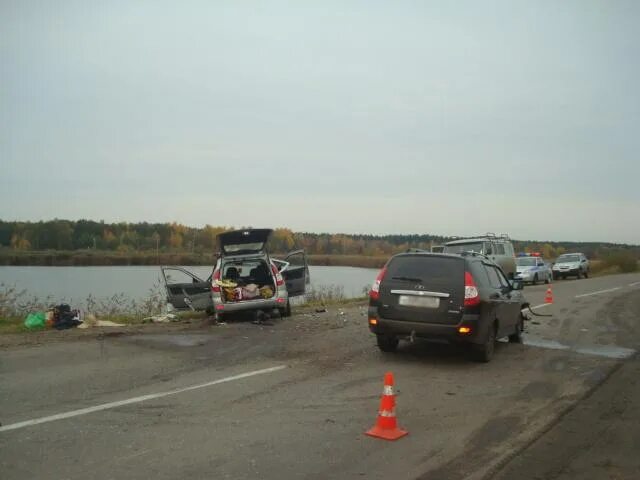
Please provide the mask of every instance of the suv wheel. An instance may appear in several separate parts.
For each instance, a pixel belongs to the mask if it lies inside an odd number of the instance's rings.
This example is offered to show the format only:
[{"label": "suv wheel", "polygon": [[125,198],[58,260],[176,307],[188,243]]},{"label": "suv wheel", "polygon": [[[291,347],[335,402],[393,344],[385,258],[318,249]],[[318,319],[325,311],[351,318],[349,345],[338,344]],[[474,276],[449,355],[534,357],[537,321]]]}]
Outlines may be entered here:
[{"label": "suv wheel", "polygon": [[496,327],[495,322],[490,328],[485,343],[480,345],[473,345],[474,351],[474,359],[479,362],[488,363],[492,358],[495,350],[496,336]]},{"label": "suv wheel", "polygon": [[514,334],[510,335],[509,335],[508,339],[510,343],[523,343],[523,338],[522,334],[524,329],[524,318],[522,313],[520,313],[519,317],[520,317],[518,322],[516,326],[516,330]]},{"label": "suv wheel", "polygon": [[399,341],[397,337],[388,335],[377,334],[377,344],[380,350],[384,352],[395,352],[397,348]]}]

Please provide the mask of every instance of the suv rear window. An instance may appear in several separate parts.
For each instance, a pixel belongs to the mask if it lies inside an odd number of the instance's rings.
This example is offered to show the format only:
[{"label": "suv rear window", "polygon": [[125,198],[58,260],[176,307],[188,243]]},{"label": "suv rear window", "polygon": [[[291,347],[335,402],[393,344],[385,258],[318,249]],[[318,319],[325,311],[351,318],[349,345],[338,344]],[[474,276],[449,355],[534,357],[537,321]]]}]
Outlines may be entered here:
[{"label": "suv rear window", "polygon": [[444,253],[451,253],[458,254],[463,252],[472,251],[477,253],[481,253],[483,254],[485,250],[483,242],[472,242],[468,243],[449,245],[444,245]]},{"label": "suv rear window", "polygon": [[249,253],[258,252],[262,250],[264,246],[264,242],[256,242],[254,243],[228,244],[223,247],[224,253],[230,254],[233,253],[239,254],[240,253]]},{"label": "suv rear window", "polygon": [[402,278],[408,281],[413,281],[427,284],[431,283],[442,284],[450,283],[452,280],[463,281],[464,275],[464,258],[434,256],[426,255],[401,255],[393,258],[387,267],[385,279],[396,280]]}]

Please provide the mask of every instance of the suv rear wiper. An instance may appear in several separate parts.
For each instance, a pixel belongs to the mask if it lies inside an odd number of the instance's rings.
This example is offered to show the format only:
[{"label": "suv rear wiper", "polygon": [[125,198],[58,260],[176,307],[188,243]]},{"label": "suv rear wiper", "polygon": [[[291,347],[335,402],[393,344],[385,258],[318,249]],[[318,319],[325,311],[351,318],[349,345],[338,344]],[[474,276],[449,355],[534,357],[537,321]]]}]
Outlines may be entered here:
[{"label": "suv rear wiper", "polygon": [[392,277],[392,279],[396,280],[400,280],[413,282],[417,282],[421,283],[423,279],[419,278],[409,277],[400,276],[396,276],[398,277]]}]

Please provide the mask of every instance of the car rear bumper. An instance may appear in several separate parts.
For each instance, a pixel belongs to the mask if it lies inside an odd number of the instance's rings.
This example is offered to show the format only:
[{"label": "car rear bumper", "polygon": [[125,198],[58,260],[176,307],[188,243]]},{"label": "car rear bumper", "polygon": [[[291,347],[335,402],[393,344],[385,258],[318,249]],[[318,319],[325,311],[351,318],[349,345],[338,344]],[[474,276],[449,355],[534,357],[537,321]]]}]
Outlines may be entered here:
[{"label": "car rear bumper", "polygon": [[[371,332],[378,335],[413,336],[424,338],[439,339],[453,342],[482,343],[484,340],[484,332],[481,331],[480,318],[480,314],[465,314],[459,323],[454,325],[435,324],[431,323],[417,322],[381,318],[370,315],[370,319],[374,317],[377,323],[373,325],[369,321],[369,327]],[[472,332],[463,334],[459,331],[460,327],[468,327]]]},{"label": "car rear bumper", "polygon": [[246,311],[261,310],[272,310],[278,308],[285,308],[287,303],[287,296],[280,296],[267,299],[243,300],[245,301],[218,303],[215,304],[215,311],[218,313],[230,313]]}]

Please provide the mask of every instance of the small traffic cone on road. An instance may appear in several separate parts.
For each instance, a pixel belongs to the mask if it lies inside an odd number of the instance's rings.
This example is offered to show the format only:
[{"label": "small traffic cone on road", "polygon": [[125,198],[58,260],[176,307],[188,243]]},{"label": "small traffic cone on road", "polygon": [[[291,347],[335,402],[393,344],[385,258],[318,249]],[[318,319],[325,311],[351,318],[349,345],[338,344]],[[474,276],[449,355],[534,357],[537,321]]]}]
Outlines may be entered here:
[{"label": "small traffic cone on road", "polygon": [[552,304],[553,302],[553,295],[551,287],[549,287],[546,292],[545,300],[545,304]]},{"label": "small traffic cone on road", "polygon": [[395,411],[395,395],[393,390],[394,380],[391,372],[385,374],[384,383],[383,394],[381,398],[380,408],[377,419],[376,424],[369,430],[365,434],[370,436],[387,440],[396,440],[408,434],[408,432],[401,429],[397,426]]}]

